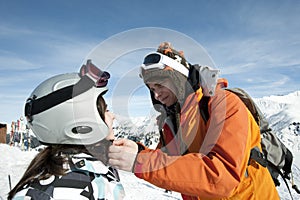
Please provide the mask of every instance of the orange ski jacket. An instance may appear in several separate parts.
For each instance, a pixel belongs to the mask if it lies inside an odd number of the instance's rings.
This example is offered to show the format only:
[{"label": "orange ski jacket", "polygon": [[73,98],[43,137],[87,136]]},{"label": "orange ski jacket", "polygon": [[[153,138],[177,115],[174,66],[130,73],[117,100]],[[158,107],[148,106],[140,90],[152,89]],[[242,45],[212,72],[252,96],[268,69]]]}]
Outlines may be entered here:
[{"label": "orange ski jacket", "polygon": [[[205,123],[200,114],[198,105],[203,95],[201,87],[197,92],[188,96],[181,110],[180,121],[180,130],[175,137],[170,136],[172,129],[168,124],[164,124],[163,136],[167,143],[163,148],[161,143],[156,150],[146,148],[138,153],[134,168],[134,172],[136,176],[149,182],[159,187],[179,192],[181,193],[183,199],[226,199],[249,200],[274,200],[279,199],[278,193],[268,170],[257,163],[253,160],[249,160],[250,154],[250,150],[254,147],[261,148],[260,143],[261,140],[259,128],[251,114],[241,100],[234,94],[226,90],[216,88],[216,94],[208,101],[209,120]],[[187,152],[183,156],[179,152]]]}]

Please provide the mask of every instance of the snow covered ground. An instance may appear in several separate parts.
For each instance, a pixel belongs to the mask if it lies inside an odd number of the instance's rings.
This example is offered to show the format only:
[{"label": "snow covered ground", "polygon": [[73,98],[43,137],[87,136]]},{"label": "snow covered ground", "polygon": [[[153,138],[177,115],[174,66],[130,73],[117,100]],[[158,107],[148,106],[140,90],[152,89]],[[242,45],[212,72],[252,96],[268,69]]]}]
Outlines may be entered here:
[{"label": "snow covered ground", "polygon": [[[300,92],[298,91],[285,96],[273,96],[256,99],[255,100],[267,117],[272,127],[276,132],[279,137],[287,146],[292,152],[294,156],[294,164],[292,168],[295,182],[300,189],[300,129],[300,116],[299,112],[300,108]],[[37,151],[31,151],[25,152],[16,147],[11,147],[4,144],[0,144],[0,198],[5,199],[10,187],[9,182],[9,176],[10,176],[12,188],[16,184],[24,172],[27,166],[34,156],[36,155]],[[149,200],[181,199],[180,194],[175,192],[169,193],[165,193],[165,190],[157,187],[149,183],[137,178],[133,174],[119,170],[121,181],[126,191],[126,200],[138,200],[142,199]],[[128,132],[135,133],[141,140],[141,133],[149,132],[150,138],[149,138],[143,142],[150,142],[149,144],[154,146],[157,141],[158,136],[154,133],[157,127],[153,126],[154,121],[143,119],[139,126],[133,129],[130,124],[126,124],[122,121],[122,127],[120,126],[115,129],[119,134],[128,136]],[[282,200],[290,200],[291,198],[284,183],[281,180],[281,186],[277,187],[280,196]],[[300,195],[293,190],[292,191],[295,200],[300,199]],[[133,123],[138,125],[138,122]]]}]

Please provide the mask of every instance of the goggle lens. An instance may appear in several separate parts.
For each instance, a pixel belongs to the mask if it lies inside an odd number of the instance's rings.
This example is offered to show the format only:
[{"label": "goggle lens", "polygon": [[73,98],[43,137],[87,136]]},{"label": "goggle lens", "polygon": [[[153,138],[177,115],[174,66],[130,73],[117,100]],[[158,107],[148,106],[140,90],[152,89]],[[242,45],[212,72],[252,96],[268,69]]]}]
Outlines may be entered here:
[{"label": "goggle lens", "polygon": [[147,65],[148,64],[152,64],[159,63],[161,59],[161,56],[158,54],[151,54],[147,55],[144,59],[144,60],[143,64]]}]

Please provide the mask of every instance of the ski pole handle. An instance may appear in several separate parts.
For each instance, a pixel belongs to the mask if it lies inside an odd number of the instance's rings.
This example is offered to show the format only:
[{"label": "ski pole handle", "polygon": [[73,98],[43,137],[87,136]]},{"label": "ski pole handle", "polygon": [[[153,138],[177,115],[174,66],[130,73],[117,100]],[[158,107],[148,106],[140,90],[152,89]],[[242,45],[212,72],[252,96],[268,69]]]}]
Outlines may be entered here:
[{"label": "ski pole handle", "polygon": [[291,187],[295,190],[296,190],[297,193],[300,194],[300,191],[298,187],[296,186],[298,185],[294,185]]},{"label": "ski pole handle", "polygon": [[300,190],[298,189],[297,185],[293,185],[292,188],[299,194],[300,194]]}]

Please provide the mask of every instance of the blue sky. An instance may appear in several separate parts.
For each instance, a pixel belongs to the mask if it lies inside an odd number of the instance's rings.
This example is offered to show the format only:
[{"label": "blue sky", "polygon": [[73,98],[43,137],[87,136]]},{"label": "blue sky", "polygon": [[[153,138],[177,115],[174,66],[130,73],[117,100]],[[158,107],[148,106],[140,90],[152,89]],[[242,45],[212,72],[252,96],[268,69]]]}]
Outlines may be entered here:
[{"label": "blue sky", "polygon": [[[209,64],[221,70],[221,76],[229,79],[229,87],[242,87],[254,97],[259,97],[279,94],[283,95],[300,89],[300,1],[295,0],[277,1],[200,0],[146,1],[103,1],[97,0],[81,1],[77,0],[61,1],[56,0],[48,1],[31,0],[25,1],[0,0],[0,123],[9,123],[16,120],[23,114],[24,102],[36,86],[44,80],[54,75],[63,73],[76,72],[87,58],[92,57],[101,68],[106,68],[111,74],[110,91],[107,95],[107,100],[116,114],[123,114],[123,111],[132,116],[139,116],[146,115],[152,112],[150,108],[148,93],[138,77],[137,68],[146,53],[157,46],[163,40],[168,40],[173,43],[174,47],[185,52],[186,56],[191,63]],[[202,49],[207,56],[208,61],[197,53]],[[136,86],[131,88],[130,83]]]}]

